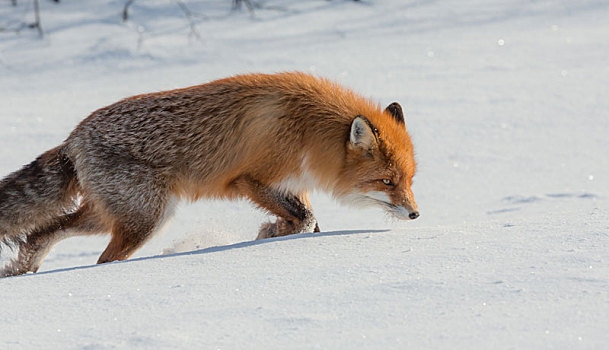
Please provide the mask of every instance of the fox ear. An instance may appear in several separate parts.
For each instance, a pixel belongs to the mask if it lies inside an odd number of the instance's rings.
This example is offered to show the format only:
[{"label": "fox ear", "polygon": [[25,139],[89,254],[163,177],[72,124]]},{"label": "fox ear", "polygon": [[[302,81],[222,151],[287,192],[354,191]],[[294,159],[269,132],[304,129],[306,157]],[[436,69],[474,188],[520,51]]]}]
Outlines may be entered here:
[{"label": "fox ear", "polygon": [[350,136],[350,141],[353,146],[367,150],[373,149],[376,144],[376,135],[378,132],[371,123],[368,119],[362,116],[357,116],[353,121],[351,125]]},{"label": "fox ear", "polygon": [[392,102],[385,110],[385,112],[389,113],[394,119],[400,123],[405,125],[405,122],[403,113],[402,108],[399,103],[395,102]]}]

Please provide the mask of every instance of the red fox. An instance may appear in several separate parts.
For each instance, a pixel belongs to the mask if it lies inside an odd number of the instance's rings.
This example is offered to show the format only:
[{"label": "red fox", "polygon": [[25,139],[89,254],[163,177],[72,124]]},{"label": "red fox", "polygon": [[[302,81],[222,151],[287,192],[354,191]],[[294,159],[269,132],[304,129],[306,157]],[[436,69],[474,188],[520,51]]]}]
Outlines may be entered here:
[{"label": "red fox", "polygon": [[78,125],[61,145],[44,153],[31,163],[0,181],[0,243],[17,248],[17,256],[0,274],[7,276],[37,271],[47,253],[55,243],[70,236],[111,233],[111,240],[97,263],[127,259],[171,217],[178,199],[196,200],[202,198],[247,199],[277,217],[275,222],[262,224],[257,239],[320,231],[307,195],[310,190],[326,191],[342,202],[361,206],[377,205],[399,219],[416,219],[419,215],[411,187],[415,169],[413,146],[406,129],[402,108],[394,102],[385,109],[333,82],[302,73],[283,73],[271,75],[259,74],[241,75],[183,89],[134,96],[95,111]]}]

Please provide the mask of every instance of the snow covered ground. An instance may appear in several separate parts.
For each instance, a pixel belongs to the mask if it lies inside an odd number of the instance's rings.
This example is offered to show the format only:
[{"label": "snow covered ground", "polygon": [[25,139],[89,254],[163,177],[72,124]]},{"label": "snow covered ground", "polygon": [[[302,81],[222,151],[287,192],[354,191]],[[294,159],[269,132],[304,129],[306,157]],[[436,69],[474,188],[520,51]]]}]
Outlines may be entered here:
[{"label": "snow covered ground", "polygon": [[[230,14],[230,0],[185,1],[194,15],[192,28],[175,0],[135,1],[126,24],[121,22],[122,0],[41,2],[43,39],[33,30],[0,33],[0,174],[4,176],[60,142],[89,112],[129,95],[188,86],[244,72],[306,71],[332,78],[386,105],[396,99],[406,108],[408,128],[414,140],[419,166],[414,187],[422,217],[412,222],[391,222],[381,211],[343,208],[321,193],[311,199],[323,233],[254,242],[259,223],[270,218],[245,202],[203,202],[182,206],[170,227],[138,252],[133,260],[99,266],[93,265],[107,242],[107,237],[74,238],[60,243],[49,255],[38,274],[0,279],[0,349],[109,349],[116,348],[287,349],[521,348],[602,349],[609,343],[609,25],[609,3],[603,0],[553,1],[505,0],[402,1],[270,0],[251,17],[246,10]],[[31,1],[19,0],[17,9],[7,1],[0,3],[0,27],[13,28],[31,14]]]}]

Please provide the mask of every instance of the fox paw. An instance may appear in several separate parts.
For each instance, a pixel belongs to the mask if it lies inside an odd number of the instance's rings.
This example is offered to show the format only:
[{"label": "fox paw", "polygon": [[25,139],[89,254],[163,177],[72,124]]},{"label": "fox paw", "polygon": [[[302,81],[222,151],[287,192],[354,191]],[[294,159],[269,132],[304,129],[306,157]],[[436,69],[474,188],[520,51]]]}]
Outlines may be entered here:
[{"label": "fox paw", "polygon": [[284,236],[294,234],[303,233],[320,232],[319,227],[315,219],[310,220],[307,222],[300,224],[299,227],[296,227],[293,222],[286,220],[282,218],[278,217],[274,223],[268,222],[264,223],[260,226],[259,233],[256,240],[268,238]]},{"label": "fox paw", "polygon": [[268,222],[261,225],[257,239],[263,239],[267,238],[278,237],[296,233],[293,224],[282,218],[278,217],[274,223]]},{"label": "fox paw", "polygon": [[14,260],[4,266],[0,271],[0,278],[16,276],[32,272],[32,273],[37,271],[39,267],[34,267],[23,264],[16,260]]}]

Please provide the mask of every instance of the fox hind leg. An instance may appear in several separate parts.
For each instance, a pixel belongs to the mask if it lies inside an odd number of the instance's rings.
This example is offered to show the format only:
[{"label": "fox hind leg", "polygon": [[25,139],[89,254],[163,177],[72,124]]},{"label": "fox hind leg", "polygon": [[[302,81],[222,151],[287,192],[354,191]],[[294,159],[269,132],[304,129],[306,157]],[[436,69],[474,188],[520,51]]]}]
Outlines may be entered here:
[{"label": "fox hind leg", "polygon": [[53,246],[63,239],[74,236],[81,235],[99,234],[109,232],[109,228],[103,224],[96,212],[88,204],[84,204],[74,212],[60,217],[52,223],[30,232],[24,240],[19,246],[17,256],[0,274],[6,276],[11,276],[18,275],[30,272],[37,272],[44,259]]},{"label": "fox hind leg", "polygon": [[167,190],[162,186],[150,184],[146,189],[147,197],[143,202],[141,199],[134,201],[127,198],[125,202],[117,206],[114,210],[125,214],[114,216],[114,222],[111,229],[112,237],[110,242],[107,247],[98,259],[98,264],[127,259],[139,248],[157,231],[161,228],[164,224],[173,214],[177,203],[175,199],[169,195]]},{"label": "fox hind leg", "polygon": [[111,234],[111,239],[108,245],[96,262],[101,263],[127,259],[150,238],[169,217],[175,207],[167,176],[158,168],[135,158],[131,155],[115,149],[109,149],[97,145],[95,149],[87,151],[76,165],[79,170],[79,180],[85,196],[95,203],[103,213]]},{"label": "fox hind leg", "polygon": [[131,222],[121,223],[115,223],[112,229],[112,237],[109,244],[99,258],[97,262],[99,264],[115,261],[126,260],[139,248],[147,241],[155,230],[155,223],[153,222],[142,221],[135,225]]}]

